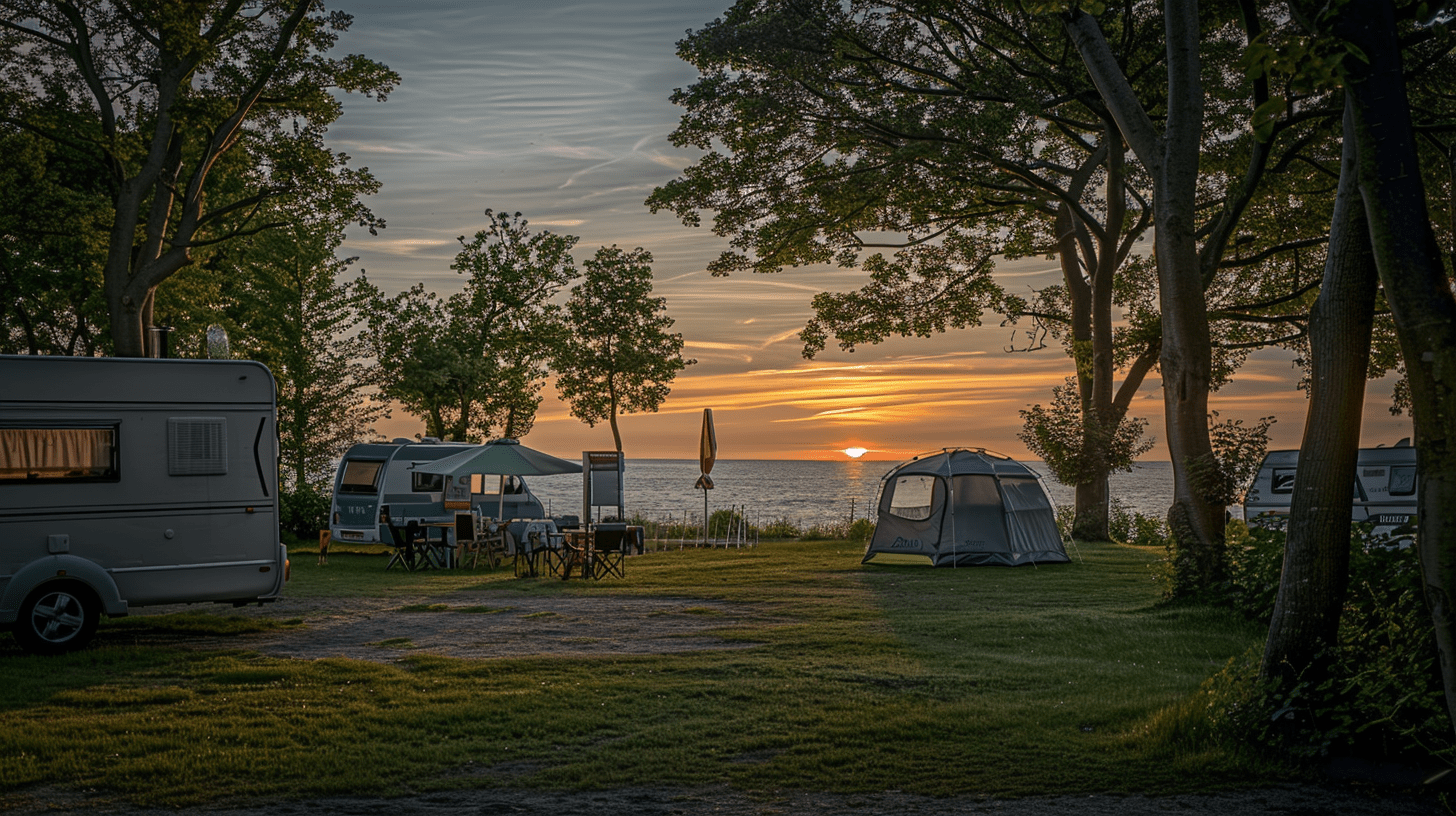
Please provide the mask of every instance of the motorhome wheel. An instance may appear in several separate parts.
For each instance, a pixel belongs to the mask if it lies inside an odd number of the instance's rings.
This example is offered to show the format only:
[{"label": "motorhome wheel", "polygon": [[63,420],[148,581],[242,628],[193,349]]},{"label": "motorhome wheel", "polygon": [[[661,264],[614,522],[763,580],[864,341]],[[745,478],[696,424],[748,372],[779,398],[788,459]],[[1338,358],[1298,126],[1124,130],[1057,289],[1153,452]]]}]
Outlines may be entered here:
[{"label": "motorhome wheel", "polygon": [[15,636],[20,645],[28,651],[39,654],[57,654],[82,647],[89,642],[96,630],[99,618],[99,601],[88,591],[72,583],[51,583],[34,590],[21,607],[15,626]]}]

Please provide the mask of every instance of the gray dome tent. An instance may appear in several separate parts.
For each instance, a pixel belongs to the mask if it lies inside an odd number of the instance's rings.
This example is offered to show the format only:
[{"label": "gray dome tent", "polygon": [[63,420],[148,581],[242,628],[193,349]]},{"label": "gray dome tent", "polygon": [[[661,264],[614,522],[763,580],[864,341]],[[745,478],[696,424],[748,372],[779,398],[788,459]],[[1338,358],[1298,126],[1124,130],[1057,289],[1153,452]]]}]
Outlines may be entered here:
[{"label": "gray dome tent", "polygon": [[980,449],[950,448],[921,455],[891,470],[882,480],[876,529],[862,563],[939,566],[1016,565],[1032,563],[1063,563],[1069,561],[1055,523],[1054,509],[1036,471],[1005,456]]}]

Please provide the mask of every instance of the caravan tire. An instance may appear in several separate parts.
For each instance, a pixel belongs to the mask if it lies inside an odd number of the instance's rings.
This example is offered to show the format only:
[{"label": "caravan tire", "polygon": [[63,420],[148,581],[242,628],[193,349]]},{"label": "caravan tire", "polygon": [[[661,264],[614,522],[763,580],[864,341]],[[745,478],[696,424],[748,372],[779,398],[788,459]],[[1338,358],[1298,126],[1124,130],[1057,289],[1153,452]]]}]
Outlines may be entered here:
[{"label": "caravan tire", "polygon": [[59,654],[86,646],[95,633],[99,619],[99,599],[84,586],[73,582],[52,582],[39,587],[28,596],[20,608],[14,631],[16,639],[25,650],[38,654]]}]

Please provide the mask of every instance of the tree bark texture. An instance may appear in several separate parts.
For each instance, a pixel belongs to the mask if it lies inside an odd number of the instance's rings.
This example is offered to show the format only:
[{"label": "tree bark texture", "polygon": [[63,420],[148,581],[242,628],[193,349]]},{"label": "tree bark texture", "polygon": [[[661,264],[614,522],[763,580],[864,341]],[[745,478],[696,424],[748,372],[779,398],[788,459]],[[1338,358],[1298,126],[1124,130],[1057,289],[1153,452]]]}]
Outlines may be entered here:
[{"label": "tree bark texture", "polygon": [[1163,383],[1167,439],[1175,474],[1173,505],[1169,514],[1169,528],[1175,539],[1175,565],[1180,592],[1194,592],[1212,586],[1226,576],[1226,556],[1223,537],[1224,508],[1216,495],[1217,469],[1208,431],[1208,399],[1212,376],[1212,350],[1197,239],[1196,191],[1203,124],[1203,96],[1200,78],[1198,7],[1195,0],[1170,0],[1165,5],[1165,25],[1168,59],[1168,113],[1162,141],[1162,160],[1155,176],[1155,237],[1163,334],[1160,366]]},{"label": "tree bark texture", "polygon": [[1083,168],[1070,188],[1079,197],[1098,167],[1105,168],[1107,211],[1096,231],[1077,217],[1070,205],[1063,203],[1057,215],[1058,255],[1068,298],[1073,354],[1079,391],[1082,431],[1079,459],[1083,476],[1075,486],[1072,537],[1083,540],[1105,540],[1109,538],[1109,477],[1116,457],[1111,450],[1130,404],[1150,366],[1134,364],[1125,375],[1122,388],[1115,388],[1115,338],[1112,323],[1115,277],[1125,258],[1125,154],[1121,134],[1113,120],[1104,126],[1103,149]]},{"label": "tree bark texture", "polygon": [[1310,314],[1311,378],[1308,408],[1288,526],[1280,586],[1265,647],[1261,672],[1265,678],[1293,678],[1315,663],[1322,648],[1336,643],[1340,615],[1348,584],[1352,484],[1355,473],[1378,278],[1364,207],[1357,184],[1356,144],[1351,105],[1347,99],[1341,172],[1321,290]]},{"label": "tree bark texture", "polygon": [[1125,78],[1094,19],[1079,10],[1068,14],[1066,28],[1125,139],[1154,180],[1155,245],[1163,333],[1160,364],[1163,386],[1167,442],[1174,467],[1174,496],[1168,524],[1175,541],[1176,593],[1188,594],[1213,585],[1227,573],[1223,533],[1224,508],[1215,488],[1218,473],[1208,431],[1208,399],[1212,370],[1212,353],[1197,236],[1196,190],[1204,114],[1200,75],[1198,7],[1196,0],[1166,0],[1164,11],[1168,76],[1167,119],[1160,135]]},{"label": "tree bark texture", "polygon": [[1336,34],[1359,49],[1365,59],[1347,59],[1347,81],[1358,144],[1359,182],[1369,224],[1375,261],[1393,316],[1411,390],[1413,424],[1418,452],[1419,503],[1418,545],[1426,596],[1432,614],[1448,711],[1456,728],[1456,634],[1453,630],[1453,597],[1456,593],[1456,442],[1456,306],[1430,222],[1415,144],[1391,0],[1350,0],[1336,22]]}]

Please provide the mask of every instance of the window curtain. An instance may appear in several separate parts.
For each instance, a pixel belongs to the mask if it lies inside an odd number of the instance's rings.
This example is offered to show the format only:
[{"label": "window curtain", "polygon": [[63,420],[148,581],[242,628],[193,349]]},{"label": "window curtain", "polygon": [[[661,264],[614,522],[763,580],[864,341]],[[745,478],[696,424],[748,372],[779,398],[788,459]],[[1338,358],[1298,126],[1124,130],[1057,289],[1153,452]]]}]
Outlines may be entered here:
[{"label": "window curtain", "polygon": [[56,428],[26,428],[22,429],[0,429],[0,479],[13,480],[96,477],[108,474],[113,467],[114,429]]}]

